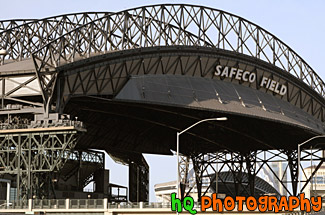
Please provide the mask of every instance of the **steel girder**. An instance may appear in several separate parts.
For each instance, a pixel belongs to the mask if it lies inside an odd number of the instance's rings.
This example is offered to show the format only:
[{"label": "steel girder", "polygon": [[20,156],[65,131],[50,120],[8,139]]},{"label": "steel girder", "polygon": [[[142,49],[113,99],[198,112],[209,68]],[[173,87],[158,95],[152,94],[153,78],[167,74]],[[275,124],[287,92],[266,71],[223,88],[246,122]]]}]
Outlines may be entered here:
[{"label": "steel girder", "polygon": [[289,169],[290,170],[290,174],[292,181],[292,189],[293,195],[297,195],[298,193],[298,186],[299,178],[298,174],[299,170],[298,158],[298,154],[297,150],[287,150],[283,153],[287,156]]},{"label": "steel girder", "polygon": [[52,182],[52,174],[60,170],[68,159],[77,142],[78,132],[77,130],[69,130],[67,131],[41,131],[25,133],[9,133],[0,135],[0,166],[0,176],[10,175],[16,178],[17,197],[19,195],[23,201],[34,196],[38,198],[53,197]]},{"label": "steel girder", "polygon": [[245,156],[246,166],[248,177],[249,191],[251,196],[254,196],[255,194],[255,181],[257,166],[256,162],[256,158],[257,152],[256,151],[252,151],[244,155]]},{"label": "steel girder", "polygon": [[[269,178],[269,183],[273,183],[274,187],[279,190],[281,186],[283,191],[291,195],[296,195],[304,190],[311,181],[314,176],[323,163],[324,159],[321,154],[322,150],[311,149],[301,151],[301,163],[299,168],[297,162],[297,151],[284,151],[274,150],[264,151],[260,150],[256,151],[252,151],[245,154],[227,151],[223,151],[205,154],[194,154],[188,157],[182,155],[180,161],[181,194],[183,198],[191,193],[197,191],[199,200],[204,195],[210,192],[216,182],[216,175],[220,175],[229,172],[228,176],[225,178],[217,176],[219,183],[224,185],[230,195],[237,196],[245,195],[254,196],[258,195],[256,189],[264,190],[269,192],[270,185],[260,181],[256,181],[257,175],[261,173],[265,178]],[[308,177],[303,167],[311,162],[315,162],[315,168]],[[276,162],[278,168],[282,164],[284,168],[281,173],[271,165]],[[194,168],[194,176],[195,180],[191,179],[190,171]],[[299,180],[297,175],[299,170],[303,175],[303,178]],[[298,182],[300,181],[302,184],[301,190],[298,190]],[[216,187],[215,192],[220,193]],[[288,187],[291,183],[292,187]],[[284,195],[282,192],[278,194]],[[191,156],[191,162],[189,159]]]},{"label": "steel girder", "polygon": [[132,161],[128,164],[129,166],[129,201],[132,202],[148,202],[149,200],[149,166],[146,161],[143,155],[138,155],[138,159],[136,161]]},{"label": "steel girder", "polygon": [[[26,74],[13,76],[0,76],[0,92],[1,104],[1,108],[4,109],[8,101],[15,103],[21,103],[42,108],[43,104],[40,97],[41,93],[37,81],[37,77],[35,73],[30,74]],[[39,98],[37,101],[33,100],[32,96],[38,96]]]},{"label": "steel girder", "polygon": [[[68,14],[37,20],[32,20],[28,22],[21,25],[14,26],[10,29],[5,30],[0,33],[1,42],[0,43],[0,49],[5,49],[9,53],[0,59],[0,64],[5,62],[3,60],[13,60],[18,61],[23,60],[30,57],[32,52],[42,47],[51,41],[69,32],[70,31],[87,23],[105,16],[109,14],[109,12],[91,12],[89,13],[84,13]],[[25,86],[31,82],[23,83],[15,88],[10,90],[9,95],[19,90],[23,87],[27,87]],[[31,75],[29,80],[33,80],[37,78],[37,73]],[[2,99],[12,99],[12,97],[7,95],[2,96]],[[28,101],[24,100],[18,102],[24,102],[28,104]]]},{"label": "steel girder", "polygon": [[24,24],[35,20],[36,19],[14,19],[10,20],[1,20],[0,23],[0,34],[3,31],[5,31],[9,29],[14,28],[16,27]]},{"label": "steel girder", "polygon": [[42,90],[45,102],[51,98],[57,73],[55,67],[75,61],[81,58],[86,58],[92,55],[105,53],[115,51],[147,47],[184,45],[197,47],[198,46],[213,47],[251,56],[278,67],[284,71],[289,73],[306,84],[322,96],[325,96],[324,83],[321,79],[305,61],[289,47],[276,37],[260,27],[238,16],[222,11],[210,8],[200,6],[184,5],[158,5],[135,8],[111,14],[83,25],[52,41],[40,49],[33,53],[33,57],[36,69]]},{"label": "steel girder", "polygon": [[[193,192],[197,192],[198,196],[198,202],[200,202],[201,196],[203,196],[213,192],[213,187],[218,186],[216,183],[216,176],[226,169],[224,167],[228,167],[233,177],[234,190],[225,186],[232,195],[254,195],[255,187],[255,178],[257,173],[256,162],[256,158],[257,152],[255,151],[245,154],[244,156],[239,153],[229,152],[225,152],[193,154],[189,156],[181,156],[180,163],[181,195],[182,199],[183,198]],[[248,175],[248,179],[244,180],[244,173]],[[226,161],[222,158],[227,156],[231,156]],[[221,168],[217,167],[220,161],[222,164]],[[224,185],[225,183],[222,178],[219,178]],[[193,172],[193,176],[190,175],[191,168]],[[216,187],[215,192],[219,193]]]},{"label": "steel girder", "polygon": [[[121,53],[108,54],[96,57],[91,61],[80,61],[70,65],[59,67],[61,72],[57,85],[57,94],[59,100],[55,102],[58,110],[62,111],[71,97],[87,95],[94,96],[108,96],[113,97],[117,95],[131,76],[152,75],[178,75],[216,79],[220,79],[214,76],[214,65],[222,62],[226,65],[247,65],[245,70],[255,71],[259,70],[264,72],[257,72],[258,76],[270,76],[276,78],[281,77],[288,85],[288,92],[285,96],[273,95],[276,97],[292,104],[308,113],[314,117],[321,121],[325,121],[325,103],[321,97],[307,86],[302,84],[297,80],[292,80],[291,76],[282,76],[282,70],[276,70],[272,67],[268,67],[268,64],[259,66],[257,65],[251,66],[254,60],[246,56],[231,53],[215,49],[200,47],[201,48],[179,46],[177,47],[159,47],[142,49],[140,53],[135,50],[125,51]],[[268,110],[268,105],[263,103],[262,99],[257,98],[263,109]],[[258,83],[253,83],[248,86],[259,90]],[[223,102],[220,93],[216,92],[218,98],[221,103]],[[238,80],[232,79],[231,82],[241,84]],[[79,69],[84,65],[88,65],[83,70]],[[143,95],[146,95],[146,89],[143,89]],[[241,102],[245,103],[247,101],[243,98]],[[284,115],[283,110],[279,110],[282,114]],[[265,93],[269,93],[266,89]],[[173,94],[173,92],[168,93]]]},{"label": "steel girder", "polygon": [[[48,26],[46,20],[41,24],[45,24],[40,28],[40,23],[21,28],[21,32],[28,32],[33,29],[33,34],[18,33],[14,38],[16,31],[10,31],[14,33],[7,39],[13,38],[16,44],[8,50],[9,54],[6,59],[22,60],[32,55],[34,62],[37,76],[42,92],[44,103],[48,107],[54,92],[57,79],[58,67],[78,60],[105,53],[141,48],[163,46],[178,46],[207,47],[225,50],[250,56],[268,63],[292,75],[324,98],[324,83],[307,63],[289,47],[273,35],[256,25],[242,18],[226,12],[200,6],[182,5],[157,5],[132,9],[102,16],[85,23],[79,22],[68,31],[59,24],[68,23],[64,16],[57,23],[60,27],[53,38],[48,37],[46,41],[41,40],[44,34],[49,36],[53,31],[55,25]],[[322,104],[315,104],[311,97],[298,90],[288,94],[292,101],[299,105],[318,118],[323,116]],[[88,89],[90,81],[86,85],[79,84],[92,79],[79,76],[74,82],[80,81],[76,88],[83,88]],[[111,84],[113,90],[118,84],[112,78],[106,85]],[[242,171],[243,165],[239,164],[238,168]],[[292,161],[290,166],[298,166]],[[253,170],[248,162],[248,169]],[[238,160],[243,161],[240,157],[235,156]],[[299,167],[295,167],[293,171],[296,172]],[[122,76],[118,78],[128,78]],[[294,187],[294,192],[298,191]],[[104,73],[107,74],[108,68]]]},{"label": "steel girder", "polygon": [[[79,13],[67,14],[36,20],[37,19],[15,20],[10,20],[0,21],[0,50],[3,49],[9,52],[4,56],[0,56],[0,65],[3,64],[5,59],[8,60],[8,59],[18,61],[31,57],[31,53],[35,51],[53,40],[69,32],[70,31],[91,21],[107,15],[110,12],[90,12],[86,13]],[[35,86],[31,86],[37,78],[37,74],[34,72],[31,74],[27,74],[15,75],[19,78],[8,75],[2,75],[2,85],[13,82],[15,82],[14,85],[19,85],[9,90],[9,92],[2,92],[2,107],[5,100],[13,100],[31,105],[39,106],[40,104],[28,101],[28,99],[18,99],[14,94],[21,89],[24,88],[32,89],[34,94],[41,95],[40,88],[35,89]]]},{"label": "steel girder", "polygon": [[188,156],[181,156],[183,155],[179,156],[179,160],[178,161],[179,165],[179,169],[180,187],[180,192],[181,198],[184,198],[186,196],[185,191],[186,187],[188,187],[190,186],[188,178],[190,169],[190,157]]},{"label": "steel girder", "polygon": [[198,197],[197,201],[200,201],[201,196],[211,193],[212,185],[214,178],[215,177],[213,173],[217,173],[217,169],[215,165],[216,163],[216,157],[213,153],[209,154],[199,153],[201,154],[194,154],[187,156],[181,155],[179,161],[180,185],[180,191],[182,200],[186,196],[190,195],[191,192],[198,192]]},{"label": "steel girder", "polygon": [[[29,20],[17,22],[14,22],[14,24],[8,24],[13,21],[8,21],[0,22],[0,27],[1,29],[1,24],[6,28],[0,31],[0,50],[3,49],[8,52],[4,59],[17,60],[19,61],[30,57],[33,52],[39,49],[48,43],[81,26],[87,23],[100,18],[107,16],[110,12],[89,12],[85,13],[79,13],[67,14],[35,20]],[[1,59],[0,64],[3,64],[3,59]]]},{"label": "steel girder", "polygon": [[95,181],[95,174],[97,170],[104,170],[105,168],[105,155],[103,152],[93,151],[88,151],[90,150],[84,151],[77,150],[70,152],[68,159],[70,161],[76,161],[77,164],[66,174],[62,174],[62,172],[60,172],[60,177],[65,181],[67,180],[74,175],[79,174],[82,170],[83,163],[96,163],[97,165],[98,166],[92,168],[92,173],[91,173],[86,177],[82,179],[77,180],[76,182],[78,190],[83,190],[83,188],[87,186],[90,183]]}]

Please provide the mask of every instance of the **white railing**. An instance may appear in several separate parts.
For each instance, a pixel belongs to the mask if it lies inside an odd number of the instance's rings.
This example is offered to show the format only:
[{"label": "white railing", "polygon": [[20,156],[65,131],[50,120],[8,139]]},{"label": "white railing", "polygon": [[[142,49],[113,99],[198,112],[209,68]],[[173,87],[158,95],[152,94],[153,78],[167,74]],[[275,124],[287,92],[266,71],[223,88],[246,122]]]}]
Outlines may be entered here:
[{"label": "white railing", "polygon": [[151,203],[143,202],[133,203],[129,202],[113,203],[109,203],[107,198],[102,199],[32,199],[25,201],[11,201],[8,203],[4,200],[0,200],[0,210],[5,209],[121,209],[136,208],[140,209],[145,208],[169,208],[171,207],[170,203],[163,203],[155,202]]},{"label": "white railing", "polygon": [[[170,213],[171,205],[170,203],[162,203],[158,202],[150,203],[145,202],[131,203],[126,202],[118,203],[108,203],[108,199],[104,198],[105,199],[30,199],[26,201],[21,200],[17,201],[11,201],[8,203],[4,200],[0,200],[0,215],[4,212],[10,213],[19,212],[37,211],[62,212],[69,212],[80,211],[89,213],[94,212],[103,212],[111,210],[118,210],[127,211],[132,210],[129,212],[133,214],[132,209],[136,209],[140,210],[145,209],[149,210],[150,209],[156,211]],[[282,214],[298,215],[309,214],[313,214],[313,212],[309,213],[302,212],[298,211],[283,213]],[[194,208],[199,211],[199,204],[195,203]],[[325,211],[324,201],[322,211]],[[231,212],[236,214],[236,211]]]}]

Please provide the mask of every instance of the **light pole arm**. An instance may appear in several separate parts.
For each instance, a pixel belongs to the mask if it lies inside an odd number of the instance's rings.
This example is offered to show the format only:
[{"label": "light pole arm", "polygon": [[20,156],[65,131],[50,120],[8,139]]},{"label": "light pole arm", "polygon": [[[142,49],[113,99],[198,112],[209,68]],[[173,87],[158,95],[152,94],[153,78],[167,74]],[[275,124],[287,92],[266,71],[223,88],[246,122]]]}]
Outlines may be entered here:
[{"label": "light pole arm", "polygon": [[317,135],[319,136],[315,136],[299,144],[298,143],[298,147],[300,147],[305,144],[308,143],[314,139],[322,137],[325,137],[325,135]]},{"label": "light pole arm", "polygon": [[299,192],[301,192],[301,187],[300,172],[301,154],[300,156],[301,152],[301,146],[306,145],[304,144],[308,143],[313,140],[317,138],[325,137],[325,135],[317,135],[319,136],[315,136],[299,144],[298,145],[298,153],[297,151],[298,155],[298,173],[297,173],[299,185]]},{"label": "light pole arm", "polygon": [[177,135],[180,135],[185,132],[199,124],[203,122],[210,121],[218,121],[227,120],[227,117],[220,117],[218,118],[211,118],[202,120],[197,122],[185,129],[180,132],[176,132],[179,134]]}]

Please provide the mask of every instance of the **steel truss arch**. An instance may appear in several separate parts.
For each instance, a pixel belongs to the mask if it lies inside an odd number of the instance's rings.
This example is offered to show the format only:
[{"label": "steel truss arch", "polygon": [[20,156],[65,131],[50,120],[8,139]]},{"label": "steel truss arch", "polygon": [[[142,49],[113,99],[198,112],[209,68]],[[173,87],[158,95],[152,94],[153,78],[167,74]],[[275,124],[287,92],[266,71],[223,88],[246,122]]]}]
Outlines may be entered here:
[{"label": "steel truss arch", "polygon": [[0,48],[5,49],[8,53],[4,59],[0,59],[0,63],[4,63],[2,62],[9,59],[19,61],[31,57],[31,54],[48,43],[69,32],[87,23],[100,18],[106,16],[112,12],[82,12],[80,13],[66,14],[37,20],[33,20],[26,24],[26,23],[12,27],[11,29],[7,29],[2,32],[0,30],[0,37],[2,42],[0,42]]},{"label": "steel truss arch", "polygon": [[[85,12],[66,14],[34,20],[28,20],[14,23],[10,25],[5,23],[11,21],[3,21],[4,28],[1,32],[1,21],[0,24],[0,49],[5,49],[8,53],[5,57],[5,59],[18,60],[22,60],[28,58],[30,58],[32,53],[43,46],[61,36],[80,26],[97,19],[107,15],[111,12]],[[12,27],[6,27],[5,24]]]},{"label": "steel truss arch", "polygon": [[[325,96],[324,87],[324,82],[302,58],[287,45],[272,34],[255,24],[245,19],[227,12],[207,7],[179,4],[169,4],[165,5],[157,5],[134,8],[111,14],[83,25],[49,43],[40,49],[33,53],[33,57],[44,98],[46,103],[52,92],[56,77],[55,67],[75,61],[81,58],[88,57],[92,54],[106,53],[107,52],[145,47],[181,45],[214,47],[220,49],[228,50],[247,55],[260,59],[275,66],[291,74],[307,85],[323,97]],[[178,31],[172,30],[167,31],[165,26],[177,26]],[[50,67],[53,72],[48,72]],[[112,34],[121,36],[117,37]]]},{"label": "steel truss arch", "polygon": [[9,20],[0,20],[0,34],[3,30],[4,31],[8,30],[12,28],[17,28],[15,27],[20,26],[26,23],[31,22],[36,20],[34,19],[13,19]]}]

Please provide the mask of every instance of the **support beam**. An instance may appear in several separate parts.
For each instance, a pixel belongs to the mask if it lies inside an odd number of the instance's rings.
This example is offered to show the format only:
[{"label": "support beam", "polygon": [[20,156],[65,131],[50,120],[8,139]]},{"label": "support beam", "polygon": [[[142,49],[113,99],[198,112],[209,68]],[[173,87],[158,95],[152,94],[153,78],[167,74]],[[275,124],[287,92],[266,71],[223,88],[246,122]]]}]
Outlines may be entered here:
[{"label": "support beam", "polygon": [[297,150],[287,150],[283,152],[286,154],[286,155],[288,159],[288,163],[290,172],[291,178],[292,189],[293,195],[297,195],[298,193],[298,184],[299,180],[298,175],[299,168],[298,159],[298,154]]},{"label": "support beam", "polygon": [[9,129],[7,134],[3,129],[0,135],[0,166],[4,168],[0,168],[0,175],[15,175],[16,181],[12,185],[17,188],[17,196],[22,200],[26,200],[33,197],[42,198],[55,198],[52,185],[52,180],[53,172],[58,171],[61,169],[69,157],[72,149],[75,147],[80,132],[76,129],[72,129],[68,130],[54,131],[44,129],[41,131],[36,128],[34,133],[32,128],[27,132],[20,133]]},{"label": "support beam", "polygon": [[250,152],[245,155],[246,167],[248,176],[248,180],[249,190],[251,196],[255,196],[255,185],[256,171],[256,158],[257,152],[255,151],[251,151],[253,152]]}]

